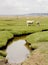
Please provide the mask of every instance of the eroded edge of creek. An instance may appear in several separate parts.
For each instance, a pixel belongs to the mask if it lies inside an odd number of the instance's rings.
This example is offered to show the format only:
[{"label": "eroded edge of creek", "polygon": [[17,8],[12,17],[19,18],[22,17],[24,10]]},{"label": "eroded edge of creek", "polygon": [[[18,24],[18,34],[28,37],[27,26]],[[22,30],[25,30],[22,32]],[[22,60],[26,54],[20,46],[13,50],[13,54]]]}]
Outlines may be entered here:
[{"label": "eroded edge of creek", "polygon": [[[3,50],[6,49],[8,45],[10,45],[13,40],[15,41],[20,39],[25,39],[25,37],[32,33],[29,33],[29,34],[23,34],[23,35],[15,35],[13,36],[14,37],[8,40],[6,46],[3,46],[2,48],[0,48],[0,50]],[[10,65],[8,62],[8,60],[5,57],[4,59],[0,59],[0,65]],[[29,48],[30,43],[29,43],[25,40],[26,41],[26,44],[25,45],[29,50],[34,50],[34,48]],[[21,64],[18,64],[18,65],[22,65],[22,63]],[[29,58],[30,55],[27,58]],[[11,64],[11,65],[14,65],[14,64]],[[15,65],[17,65],[15,64]],[[28,44],[27,43],[28,43]]]}]

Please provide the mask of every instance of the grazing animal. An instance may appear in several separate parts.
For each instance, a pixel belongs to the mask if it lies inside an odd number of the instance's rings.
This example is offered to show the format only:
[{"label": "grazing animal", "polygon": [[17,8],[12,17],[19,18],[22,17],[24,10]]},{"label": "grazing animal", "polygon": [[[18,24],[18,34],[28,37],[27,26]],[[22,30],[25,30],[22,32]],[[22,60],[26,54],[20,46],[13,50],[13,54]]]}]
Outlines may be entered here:
[{"label": "grazing animal", "polygon": [[32,24],[33,24],[34,20],[30,21],[32,20],[28,20],[26,21],[27,25],[28,26]]},{"label": "grazing animal", "polygon": [[40,25],[40,21],[36,21],[36,24],[39,25]]}]

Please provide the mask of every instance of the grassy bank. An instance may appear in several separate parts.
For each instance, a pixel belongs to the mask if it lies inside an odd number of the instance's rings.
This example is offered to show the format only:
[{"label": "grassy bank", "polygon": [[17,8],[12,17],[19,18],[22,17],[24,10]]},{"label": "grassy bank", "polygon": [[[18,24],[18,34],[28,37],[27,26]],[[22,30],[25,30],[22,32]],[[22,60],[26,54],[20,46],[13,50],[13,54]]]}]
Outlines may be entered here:
[{"label": "grassy bank", "polygon": [[22,65],[48,65],[48,43],[45,42],[45,44],[40,46],[40,47],[33,51],[31,55]]},{"label": "grassy bank", "polygon": [[45,32],[38,32],[30,35],[26,37],[26,41],[30,44],[31,47],[36,48],[41,45],[45,42],[48,42],[48,31],[43,31]]},{"label": "grassy bank", "polygon": [[26,39],[29,45],[29,47],[34,48],[34,49],[31,54],[31,56],[21,65],[48,65],[48,31],[43,31],[45,32],[39,32],[32,34],[30,34],[30,35],[26,37]]},{"label": "grassy bank", "polygon": [[5,49],[3,48],[7,46],[7,44],[8,40],[12,38],[13,36],[14,35],[7,31],[0,31],[0,56],[1,59],[5,57],[6,56],[6,52],[2,50],[1,49]]},{"label": "grassy bank", "polygon": [[8,39],[11,39],[13,36],[14,35],[7,31],[0,31],[0,48],[4,46],[6,46]]},{"label": "grassy bank", "polygon": [[0,50],[0,58],[1,56],[6,57],[7,53],[4,51]]}]

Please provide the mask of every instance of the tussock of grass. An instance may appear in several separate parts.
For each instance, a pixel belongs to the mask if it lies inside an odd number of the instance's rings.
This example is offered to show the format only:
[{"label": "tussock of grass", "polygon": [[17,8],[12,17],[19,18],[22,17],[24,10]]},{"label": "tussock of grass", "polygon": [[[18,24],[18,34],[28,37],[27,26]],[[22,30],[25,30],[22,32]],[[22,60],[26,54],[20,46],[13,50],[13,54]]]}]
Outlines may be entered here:
[{"label": "tussock of grass", "polygon": [[4,51],[0,50],[0,56],[6,57],[7,53]]},{"label": "tussock of grass", "polygon": [[[48,42],[48,31],[45,31],[45,32],[37,32],[37,33],[32,34],[26,37],[27,42],[30,43],[32,47],[37,47],[40,46],[41,44],[44,44],[42,42]],[[41,43],[40,42],[41,42]]]},{"label": "tussock of grass", "polygon": [[6,31],[0,31],[0,48],[6,45],[7,44],[7,40],[13,37],[13,36],[10,32]]}]

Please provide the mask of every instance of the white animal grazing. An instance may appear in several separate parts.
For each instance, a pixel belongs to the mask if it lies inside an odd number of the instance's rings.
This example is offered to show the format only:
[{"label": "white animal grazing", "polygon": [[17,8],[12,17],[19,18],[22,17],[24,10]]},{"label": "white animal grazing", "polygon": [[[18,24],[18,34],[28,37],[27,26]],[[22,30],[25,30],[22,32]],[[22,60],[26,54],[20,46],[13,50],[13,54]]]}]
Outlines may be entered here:
[{"label": "white animal grazing", "polygon": [[32,20],[28,20],[26,21],[27,25],[28,26],[32,24],[33,24],[34,20],[30,21]]}]

